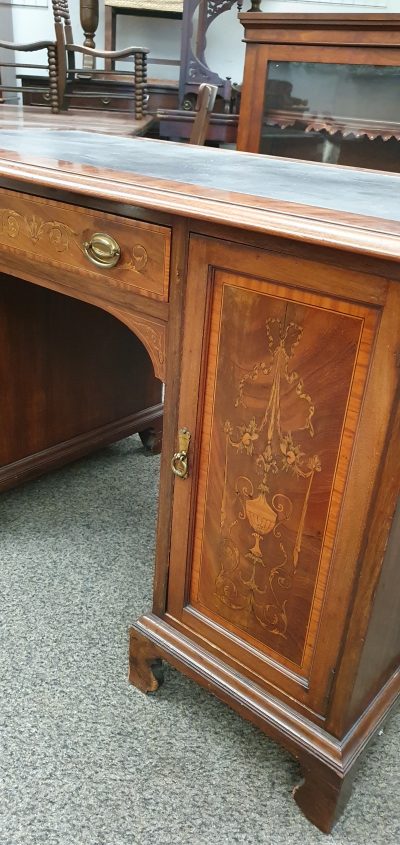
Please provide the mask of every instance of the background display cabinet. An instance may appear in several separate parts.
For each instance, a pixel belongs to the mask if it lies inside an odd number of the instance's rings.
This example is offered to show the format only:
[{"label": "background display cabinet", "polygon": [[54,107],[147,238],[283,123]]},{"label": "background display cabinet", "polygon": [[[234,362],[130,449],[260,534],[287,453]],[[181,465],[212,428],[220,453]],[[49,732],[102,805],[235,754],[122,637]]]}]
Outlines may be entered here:
[{"label": "background display cabinet", "polygon": [[238,140],[238,149],[280,156],[400,172],[400,104],[398,94],[400,83],[400,15],[278,15],[262,13],[248,13],[240,16],[245,29],[246,55]]}]

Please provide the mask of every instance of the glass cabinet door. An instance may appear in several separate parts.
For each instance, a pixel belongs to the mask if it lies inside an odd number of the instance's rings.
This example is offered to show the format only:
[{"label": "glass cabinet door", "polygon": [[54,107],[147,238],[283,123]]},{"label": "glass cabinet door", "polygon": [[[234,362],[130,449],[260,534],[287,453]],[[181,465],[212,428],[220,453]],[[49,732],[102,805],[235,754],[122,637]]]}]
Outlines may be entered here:
[{"label": "glass cabinet door", "polygon": [[266,154],[400,172],[400,67],[310,62],[270,61],[267,66],[262,127],[259,152]]}]

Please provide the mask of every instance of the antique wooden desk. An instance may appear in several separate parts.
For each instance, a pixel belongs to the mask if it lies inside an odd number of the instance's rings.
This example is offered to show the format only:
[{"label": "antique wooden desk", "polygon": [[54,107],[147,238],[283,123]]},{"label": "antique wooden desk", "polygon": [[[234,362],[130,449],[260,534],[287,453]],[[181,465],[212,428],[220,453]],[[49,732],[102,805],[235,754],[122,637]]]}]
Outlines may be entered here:
[{"label": "antique wooden desk", "polygon": [[[130,678],[143,692],[157,689],[162,657],[209,689],[297,756],[305,776],[294,797],[309,819],[327,832],[349,796],[355,766],[366,745],[398,699],[400,634],[399,496],[400,232],[399,176],[137,139],[132,141],[60,132],[2,133],[0,159],[1,206],[0,253],[1,289],[1,342],[2,442],[24,411],[26,382],[20,380],[30,342],[42,367],[59,367],[61,344],[74,357],[70,335],[52,337],[40,317],[40,306],[30,311],[34,295],[57,295],[67,314],[74,301],[86,302],[125,325],[147,350],[157,376],[167,384],[153,611],[132,626],[130,640]],[[20,348],[19,319],[30,333]],[[46,427],[44,396],[37,425]]]}]

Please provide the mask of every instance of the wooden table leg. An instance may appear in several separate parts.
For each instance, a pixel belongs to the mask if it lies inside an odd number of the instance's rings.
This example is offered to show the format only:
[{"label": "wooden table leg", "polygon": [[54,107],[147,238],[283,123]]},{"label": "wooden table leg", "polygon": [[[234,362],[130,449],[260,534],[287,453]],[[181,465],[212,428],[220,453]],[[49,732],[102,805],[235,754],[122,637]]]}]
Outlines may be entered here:
[{"label": "wooden table leg", "polygon": [[[99,17],[99,4],[98,0],[80,0],[80,19],[85,38],[83,46],[91,48],[95,48],[95,35],[98,27]],[[95,58],[88,55],[83,55],[83,69],[94,69],[96,64]]]},{"label": "wooden table leg", "polygon": [[315,762],[315,766],[308,765],[302,767],[304,779],[293,791],[293,797],[305,816],[324,833],[329,833],[344,809],[350,797],[355,773],[354,768],[347,775],[342,775],[322,766]]},{"label": "wooden table leg", "polygon": [[[116,10],[109,6],[105,6],[105,51],[116,50]],[[105,69],[109,71],[115,69],[115,62],[109,60],[105,60]]]}]

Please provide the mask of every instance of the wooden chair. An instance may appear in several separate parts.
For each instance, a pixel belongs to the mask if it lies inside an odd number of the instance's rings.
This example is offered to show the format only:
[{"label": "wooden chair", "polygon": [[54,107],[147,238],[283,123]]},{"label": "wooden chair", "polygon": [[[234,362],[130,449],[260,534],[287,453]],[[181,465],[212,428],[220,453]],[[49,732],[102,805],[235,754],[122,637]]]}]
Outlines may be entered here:
[{"label": "wooden chair", "polygon": [[[0,68],[11,69],[29,68],[32,69],[47,69],[49,76],[49,87],[47,100],[52,112],[59,112],[59,106],[56,45],[54,41],[44,41],[25,44],[4,41],[0,41]],[[13,55],[12,60],[5,62],[2,58],[2,51],[9,51],[13,54],[21,51],[34,53],[42,51],[46,51],[47,55],[47,64],[23,63],[16,62]],[[1,84],[0,102],[7,102],[7,97],[3,96],[6,92],[20,94],[22,90],[18,84],[10,84],[5,78]],[[23,89],[35,92],[39,91],[43,94],[43,87],[31,87]]]},{"label": "wooden chair", "polygon": [[160,121],[167,120],[174,123],[178,126],[181,121],[187,122],[189,120],[193,120],[189,141],[190,144],[203,145],[205,142],[211,115],[215,102],[218,90],[218,86],[207,83],[202,83],[199,88],[195,112],[174,109],[168,110],[157,110],[157,117]]},{"label": "wooden chair", "polygon": [[203,145],[207,136],[207,132],[211,114],[214,106],[218,90],[218,86],[207,83],[203,83],[199,86],[199,90],[196,105],[196,112],[189,141],[190,144]]},{"label": "wooden chair", "polygon": [[[105,24],[105,49],[113,52],[116,48],[116,42],[117,16],[122,15],[132,15],[156,18],[163,20],[169,19],[182,20],[184,5],[183,0],[104,0]],[[180,57],[178,56],[176,60],[168,59],[156,58],[152,55],[149,63],[153,65],[166,65],[180,67]],[[114,69],[114,62],[106,62],[106,68],[110,69]]]},{"label": "wooden chair", "polygon": [[[141,47],[131,47],[116,51],[103,51],[75,44],[73,40],[73,35],[68,5],[68,0],[52,0],[56,39],[57,59],[58,97],[60,108],[67,109],[72,97],[80,95],[74,94],[73,83],[77,76],[97,76],[106,82],[103,96],[109,96],[106,87],[107,80],[122,76],[126,76],[132,80],[135,109],[135,120],[141,120],[144,115],[146,100],[146,89],[147,71],[146,67],[148,50]],[[109,71],[92,69],[76,69],[75,58],[76,53],[93,58],[101,58],[112,62],[129,57],[133,58],[131,71]],[[85,98],[92,96],[98,98],[98,91],[91,94],[85,93]],[[113,98],[117,97],[119,93],[112,92]],[[126,93],[118,96],[126,98]]]}]

